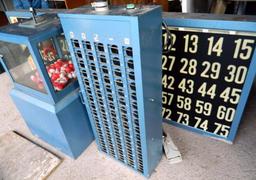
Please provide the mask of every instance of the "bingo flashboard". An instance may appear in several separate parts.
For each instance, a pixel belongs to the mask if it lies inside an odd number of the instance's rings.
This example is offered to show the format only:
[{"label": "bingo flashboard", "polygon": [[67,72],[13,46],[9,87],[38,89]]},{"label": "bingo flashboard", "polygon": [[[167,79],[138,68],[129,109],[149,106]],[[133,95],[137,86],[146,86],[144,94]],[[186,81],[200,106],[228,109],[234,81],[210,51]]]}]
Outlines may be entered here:
[{"label": "bingo flashboard", "polygon": [[224,140],[228,142],[233,142],[239,125],[256,72],[256,55],[255,51],[256,39],[256,18],[251,16],[239,16],[227,15],[221,16],[201,14],[190,14],[168,13],[164,15],[164,21],[168,27],[168,31],[163,28],[163,45],[162,68],[163,72],[162,81],[163,86],[162,99],[163,106],[162,113],[165,122],[210,136]]}]

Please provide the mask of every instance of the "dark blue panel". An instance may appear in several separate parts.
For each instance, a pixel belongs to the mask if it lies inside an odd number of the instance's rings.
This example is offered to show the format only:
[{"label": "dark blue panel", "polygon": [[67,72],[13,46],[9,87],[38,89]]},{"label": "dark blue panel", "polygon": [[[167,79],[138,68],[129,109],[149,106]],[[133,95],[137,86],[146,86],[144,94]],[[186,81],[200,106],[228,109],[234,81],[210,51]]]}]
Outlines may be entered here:
[{"label": "dark blue panel", "polygon": [[74,158],[78,157],[94,139],[92,133],[86,111],[83,106],[78,95],[78,91],[75,92],[66,97],[66,99],[54,105],[49,104],[34,98],[21,92],[16,90],[12,90],[11,93],[12,98],[30,130],[35,135],[64,153]]}]

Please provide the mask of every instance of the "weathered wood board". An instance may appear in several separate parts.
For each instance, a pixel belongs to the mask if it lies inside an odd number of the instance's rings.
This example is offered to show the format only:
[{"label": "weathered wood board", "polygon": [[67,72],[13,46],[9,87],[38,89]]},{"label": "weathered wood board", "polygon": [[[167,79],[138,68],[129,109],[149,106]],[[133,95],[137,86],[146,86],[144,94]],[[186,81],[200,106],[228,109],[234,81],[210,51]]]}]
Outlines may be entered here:
[{"label": "weathered wood board", "polygon": [[14,132],[10,132],[6,134],[1,136],[0,137],[0,180],[15,180],[19,179],[28,180],[39,180],[46,179],[55,168],[61,163],[61,159],[58,157],[39,146],[28,140],[18,134]]}]

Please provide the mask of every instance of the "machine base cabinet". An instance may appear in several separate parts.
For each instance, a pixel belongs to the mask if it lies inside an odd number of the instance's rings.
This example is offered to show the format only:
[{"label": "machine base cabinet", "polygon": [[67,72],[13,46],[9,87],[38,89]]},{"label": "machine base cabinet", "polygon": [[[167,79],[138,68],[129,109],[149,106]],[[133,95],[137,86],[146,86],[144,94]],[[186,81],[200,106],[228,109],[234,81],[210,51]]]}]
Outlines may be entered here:
[{"label": "machine base cabinet", "polygon": [[84,150],[94,139],[85,108],[81,104],[78,90],[72,93],[64,99],[56,104],[52,105],[39,100],[21,92],[17,90],[13,89],[11,92],[11,96],[17,107],[24,119],[27,125],[33,134],[38,137],[45,141],[64,153],[76,159]]}]

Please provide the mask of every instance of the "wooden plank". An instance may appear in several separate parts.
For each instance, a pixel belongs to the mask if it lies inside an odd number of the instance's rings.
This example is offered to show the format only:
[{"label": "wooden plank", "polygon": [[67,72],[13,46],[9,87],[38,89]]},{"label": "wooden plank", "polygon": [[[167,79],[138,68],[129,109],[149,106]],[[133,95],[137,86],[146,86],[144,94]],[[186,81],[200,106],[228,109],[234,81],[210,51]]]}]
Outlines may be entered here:
[{"label": "wooden plank", "polygon": [[6,179],[10,180],[15,179],[38,179],[36,180],[46,179],[52,172],[61,163],[61,159],[48,151],[26,139],[18,134],[13,132],[10,132],[0,137],[0,179]]}]

